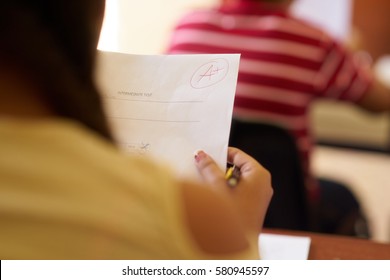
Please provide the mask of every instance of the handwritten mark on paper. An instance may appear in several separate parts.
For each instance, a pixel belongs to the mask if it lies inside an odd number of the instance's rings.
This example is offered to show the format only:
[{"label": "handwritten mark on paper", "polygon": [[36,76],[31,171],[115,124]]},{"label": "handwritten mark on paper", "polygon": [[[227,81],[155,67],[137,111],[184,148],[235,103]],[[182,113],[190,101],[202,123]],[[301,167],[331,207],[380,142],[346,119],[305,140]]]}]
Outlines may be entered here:
[{"label": "handwritten mark on paper", "polygon": [[148,153],[150,149],[151,145],[150,143],[146,142],[118,142],[117,144],[126,152],[132,154],[140,155],[144,155]]},{"label": "handwritten mark on paper", "polygon": [[229,66],[228,62],[224,59],[215,59],[198,68],[194,74],[191,80],[191,87],[198,89],[208,87],[213,85],[223,80],[226,76],[229,71]]}]

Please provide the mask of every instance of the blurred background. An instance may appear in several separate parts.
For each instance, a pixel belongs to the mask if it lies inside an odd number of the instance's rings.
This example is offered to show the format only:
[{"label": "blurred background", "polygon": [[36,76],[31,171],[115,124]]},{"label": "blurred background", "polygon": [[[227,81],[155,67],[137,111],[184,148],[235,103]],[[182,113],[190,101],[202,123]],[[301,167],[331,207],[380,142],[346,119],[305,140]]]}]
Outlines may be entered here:
[{"label": "blurred background", "polygon": [[[344,181],[349,184],[360,201],[369,221],[372,232],[372,240],[390,243],[390,117],[388,113],[374,115],[360,110],[347,104],[338,104],[327,101],[319,101],[312,110],[312,124],[318,144],[313,156],[313,170],[317,175]],[[390,1],[386,0],[296,0],[292,11],[297,15],[322,27],[352,48],[369,52],[375,64],[376,73],[390,86],[390,18],[387,13],[390,9]],[[106,13],[98,49],[136,54],[162,54],[167,46],[173,26],[183,14],[195,8],[214,6],[219,0],[146,0],[140,1],[118,0],[107,0]]]}]

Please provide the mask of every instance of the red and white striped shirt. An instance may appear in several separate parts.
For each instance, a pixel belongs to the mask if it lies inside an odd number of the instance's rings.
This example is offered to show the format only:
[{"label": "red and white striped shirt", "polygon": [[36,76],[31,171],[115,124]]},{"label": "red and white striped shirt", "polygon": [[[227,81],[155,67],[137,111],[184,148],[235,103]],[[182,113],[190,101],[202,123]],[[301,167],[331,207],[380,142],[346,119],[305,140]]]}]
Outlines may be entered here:
[{"label": "red and white striped shirt", "polygon": [[352,55],[345,50],[342,46],[323,31],[282,11],[267,11],[258,3],[254,4],[244,0],[241,5],[231,8],[221,7],[217,9],[198,11],[185,15],[178,24],[173,32],[168,52],[172,54],[195,53],[241,53],[241,58],[236,95],[234,107],[234,116],[248,119],[275,122],[287,128],[296,138],[299,149],[302,155],[305,171],[309,171],[309,157],[313,142],[310,131],[309,112],[309,106],[316,98],[328,98],[356,102],[366,93],[371,81],[371,76],[367,73],[366,68],[358,65]]}]

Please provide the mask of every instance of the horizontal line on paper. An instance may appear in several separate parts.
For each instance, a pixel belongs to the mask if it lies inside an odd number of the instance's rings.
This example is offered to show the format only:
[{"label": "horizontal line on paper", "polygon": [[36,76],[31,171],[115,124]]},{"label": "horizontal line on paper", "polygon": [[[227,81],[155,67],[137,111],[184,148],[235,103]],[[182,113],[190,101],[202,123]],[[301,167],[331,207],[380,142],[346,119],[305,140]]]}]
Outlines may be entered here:
[{"label": "horizontal line on paper", "polygon": [[158,122],[175,123],[199,123],[202,121],[198,120],[187,120],[189,121],[183,120],[168,120],[150,119],[133,118],[127,117],[112,117],[112,116],[108,118],[115,119],[122,119],[138,121]]},{"label": "horizontal line on paper", "polygon": [[113,97],[105,97],[108,99],[122,100],[132,102],[139,102],[156,103],[172,103],[170,104],[179,103],[204,103],[204,101],[189,100],[175,101],[168,101],[150,100],[139,100],[123,98]]}]

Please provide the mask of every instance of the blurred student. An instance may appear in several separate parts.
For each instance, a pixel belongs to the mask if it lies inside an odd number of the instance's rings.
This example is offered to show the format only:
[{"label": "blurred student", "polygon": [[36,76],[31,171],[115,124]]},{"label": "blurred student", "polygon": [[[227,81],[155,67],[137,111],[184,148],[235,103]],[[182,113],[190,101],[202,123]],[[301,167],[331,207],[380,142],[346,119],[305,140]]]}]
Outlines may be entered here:
[{"label": "blurred student", "polygon": [[241,57],[234,111],[234,117],[246,120],[265,121],[281,125],[289,130],[295,138],[300,152],[305,173],[309,199],[315,206],[320,199],[320,191],[317,181],[310,172],[310,155],[313,145],[313,139],[310,127],[309,110],[312,103],[318,99],[325,98],[354,103],[362,108],[375,112],[390,110],[390,91],[374,79],[371,72],[369,59],[360,53],[353,54],[325,32],[291,15],[288,11],[293,0],[221,0],[219,5],[212,8],[190,12],[180,20],[174,30],[167,52],[171,54],[206,53],[240,53]]},{"label": "blurred student", "polygon": [[230,148],[227,159],[241,168],[242,175],[236,189],[228,189],[224,173],[204,151],[196,154],[194,161],[205,183],[178,181],[165,168],[147,159],[124,156],[114,145],[93,79],[95,53],[104,12],[104,0],[44,0],[38,1],[15,0],[0,2],[0,97],[0,259],[242,259],[255,259],[259,257],[257,240],[272,192],[269,174],[259,163],[238,149]]}]

